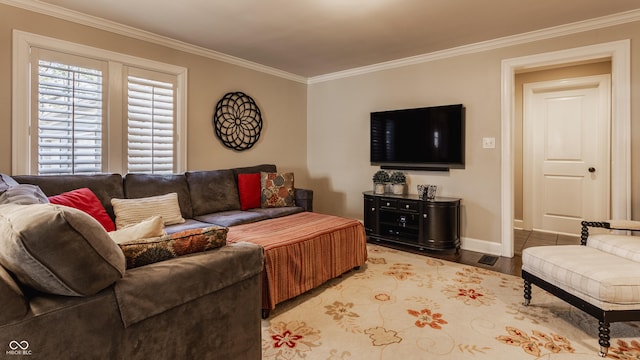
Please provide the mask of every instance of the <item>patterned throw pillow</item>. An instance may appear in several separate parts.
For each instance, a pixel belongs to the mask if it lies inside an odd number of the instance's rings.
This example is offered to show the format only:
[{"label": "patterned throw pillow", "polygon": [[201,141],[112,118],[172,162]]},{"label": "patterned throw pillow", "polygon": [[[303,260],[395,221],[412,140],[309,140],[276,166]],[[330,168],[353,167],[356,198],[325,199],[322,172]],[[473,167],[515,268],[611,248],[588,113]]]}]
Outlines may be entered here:
[{"label": "patterned throw pillow", "polygon": [[294,189],[294,176],[292,172],[284,173],[273,173],[261,172],[261,208],[295,206]]},{"label": "patterned throw pillow", "polygon": [[133,268],[177,257],[182,255],[209,250],[221,247],[226,244],[226,237],[228,230],[226,227],[214,226],[198,229],[191,229],[159,237],[144,239],[134,240],[118,244],[125,255],[127,268]]},{"label": "patterned throw pillow", "polygon": [[184,223],[185,219],[182,217],[179,205],[177,193],[169,193],[164,195],[143,198],[121,199],[112,198],[111,202],[113,206],[116,217],[116,229],[120,229],[140,222],[153,216],[158,215],[162,217],[165,225]]}]

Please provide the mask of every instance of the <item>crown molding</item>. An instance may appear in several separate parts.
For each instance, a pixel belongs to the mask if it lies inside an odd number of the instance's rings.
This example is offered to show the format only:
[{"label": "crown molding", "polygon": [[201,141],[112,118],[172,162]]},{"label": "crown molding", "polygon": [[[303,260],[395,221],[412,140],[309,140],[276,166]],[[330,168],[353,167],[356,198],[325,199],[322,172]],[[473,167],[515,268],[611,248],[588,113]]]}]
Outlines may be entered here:
[{"label": "crown molding", "polygon": [[68,21],[136,39],[216,60],[290,80],[306,84],[308,78],[236,57],[163,36],[108,20],[34,0],[0,0],[0,3]]},{"label": "crown molding", "polygon": [[129,37],[231,64],[304,84],[313,84],[375,72],[429,62],[442,59],[517,45],[623,24],[640,20],[640,9],[633,10],[601,17],[515,35],[485,41],[429,53],[394,60],[307,78],[240,58],[180,41],[104,19],[34,0],[0,0],[0,3],[20,8]]},{"label": "crown molding", "polygon": [[429,53],[404,58],[380,63],[322,75],[309,78],[306,84],[313,84],[370,73],[438,60],[457,56],[470,54],[538,41],[553,38],[634,22],[640,20],[640,9],[629,11],[592,19],[571,23],[515,35],[485,41]]}]

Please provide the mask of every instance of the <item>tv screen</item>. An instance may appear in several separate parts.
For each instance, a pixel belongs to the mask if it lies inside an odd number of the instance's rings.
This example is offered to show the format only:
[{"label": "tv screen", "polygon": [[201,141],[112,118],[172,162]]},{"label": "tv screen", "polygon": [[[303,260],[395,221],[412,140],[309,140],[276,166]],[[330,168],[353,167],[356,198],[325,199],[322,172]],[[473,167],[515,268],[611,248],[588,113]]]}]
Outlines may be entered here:
[{"label": "tv screen", "polygon": [[371,112],[370,141],[370,159],[372,164],[380,165],[384,168],[406,168],[444,170],[464,167],[464,108],[461,104],[453,105],[375,112]]}]

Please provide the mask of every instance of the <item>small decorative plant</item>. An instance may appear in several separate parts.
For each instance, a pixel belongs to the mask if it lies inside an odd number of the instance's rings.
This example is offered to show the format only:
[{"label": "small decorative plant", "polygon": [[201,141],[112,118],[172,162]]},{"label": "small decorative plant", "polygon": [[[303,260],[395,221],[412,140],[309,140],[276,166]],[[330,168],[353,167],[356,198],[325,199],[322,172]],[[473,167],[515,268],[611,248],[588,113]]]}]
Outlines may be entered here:
[{"label": "small decorative plant", "polygon": [[390,182],[390,178],[389,173],[383,170],[379,170],[374,174],[372,179],[374,184],[385,184]]},{"label": "small decorative plant", "polygon": [[374,184],[374,193],[378,194],[382,194],[385,193],[386,184],[390,182],[390,178],[389,173],[383,170],[379,170],[374,174],[372,179]]},{"label": "small decorative plant", "polygon": [[394,194],[402,195],[405,191],[406,178],[405,174],[399,171],[395,171],[391,173],[390,178],[390,182],[393,184],[392,189]]},{"label": "small decorative plant", "polygon": [[405,184],[406,182],[406,178],[405,174],[399,171],[394,171],[390,176],[390,182],[393,184]]}]

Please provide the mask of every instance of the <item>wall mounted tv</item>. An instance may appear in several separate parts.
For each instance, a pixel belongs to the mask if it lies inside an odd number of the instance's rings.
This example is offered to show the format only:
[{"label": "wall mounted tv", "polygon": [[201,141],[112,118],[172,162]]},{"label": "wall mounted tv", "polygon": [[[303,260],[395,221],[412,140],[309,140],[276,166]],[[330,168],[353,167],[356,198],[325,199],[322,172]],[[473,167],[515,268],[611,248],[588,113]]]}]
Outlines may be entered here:
[{"label": "wall mounted tv", "polygon": [[465,110],[462,104],[375,112],[370,115],[370,160],[372,165],[379,165],[385,169],[447,171],[451,168],[464,168],[465,142]]}]

